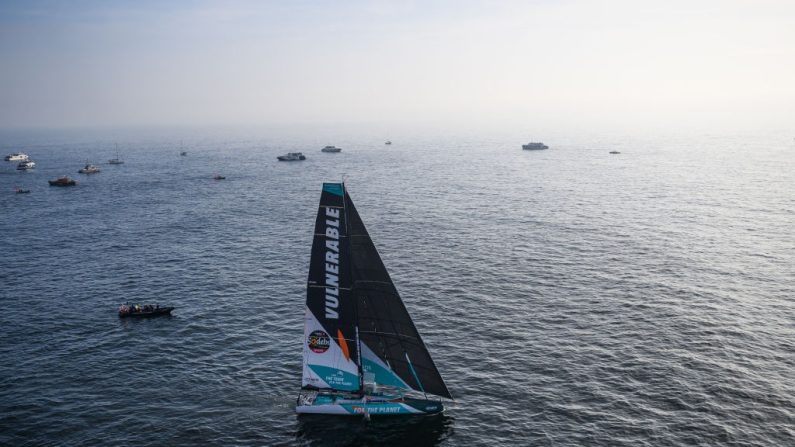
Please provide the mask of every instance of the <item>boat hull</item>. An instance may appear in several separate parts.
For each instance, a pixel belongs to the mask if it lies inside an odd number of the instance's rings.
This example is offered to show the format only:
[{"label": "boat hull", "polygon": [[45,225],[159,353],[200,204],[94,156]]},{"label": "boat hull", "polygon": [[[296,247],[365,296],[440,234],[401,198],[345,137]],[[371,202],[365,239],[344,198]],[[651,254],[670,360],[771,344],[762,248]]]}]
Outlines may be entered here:
[{"label": "boat hull", "polygon": [[299,401],[295,411],[300,414],[321,414],[355,416],[374,415],[424,415],[437,414],[444,411],[444,407],[441,401],[418,399],[405,398],[389,400],[339,399],[328,399],[322,400],[316,399],[313,403],[303,404]]},{"label": "boat hull", "polygon": [[166,315],[170,315],[172,310],[175,309],[172,307],[163,307],[158,309],[150,311],[145,312],[121,313],[120,311],[119,316],[120,318],[137,317],[148,317]]}]

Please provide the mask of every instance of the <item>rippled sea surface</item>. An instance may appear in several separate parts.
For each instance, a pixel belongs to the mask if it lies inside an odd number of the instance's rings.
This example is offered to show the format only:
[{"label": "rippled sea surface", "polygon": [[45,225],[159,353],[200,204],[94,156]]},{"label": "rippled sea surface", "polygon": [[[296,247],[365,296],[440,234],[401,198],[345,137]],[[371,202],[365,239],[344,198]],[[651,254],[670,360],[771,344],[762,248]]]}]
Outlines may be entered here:
[{"label": "rippled sea surface", "polygon": [[[340,136],[332,141],[306,137],[186,138],[187,157],[179,157],[179,139],[130,137],[119,143],[123,166],[101,165],[102,173],[86,177],[75,172],[87,161],[99,163],[115,156],[113,140],[33,134],[0,140],[4,155],[22,149],[39,164],[33,172],[15,172],[14,163],[0,162],[0,445],[598,445],[609,446],[726,445],[795,446],[795,144],[791,137],[701,135],[668,139],[552,136],[547,151],[521,151],[527,137],[390,136],[395,144],[385,147],[383,138]],[[455,400],[442,416],[362,419],[295,415],[294,402],[300,384],[303,308],[312,230],[322,181],[343,179]],[[126,300],[177,306],[172,318],[119,320],[115,309]],[[67,173],[81,181],[75,188],[51,188],[46,181]],[[305,163],[279,163],[275,156],[296,149],[308,154]],[[326,143],[344,148],[338,155],[319,152]],[[30,194],[13,194],[16,185],[32,190]]]}]

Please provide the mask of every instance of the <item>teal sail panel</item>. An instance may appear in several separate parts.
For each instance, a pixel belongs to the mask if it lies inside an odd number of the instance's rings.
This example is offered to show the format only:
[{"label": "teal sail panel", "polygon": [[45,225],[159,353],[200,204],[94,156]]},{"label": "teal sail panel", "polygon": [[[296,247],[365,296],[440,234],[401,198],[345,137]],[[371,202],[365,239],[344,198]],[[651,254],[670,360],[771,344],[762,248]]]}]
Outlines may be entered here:
[{"label": "teal sail panel", "polygon": [[398,388],[407,389],[412,388],[407,384],[365,344],[361,343],[362,365],[362,369],[365,374],[369,373],[373,374],[373,379],[376,384]]}]

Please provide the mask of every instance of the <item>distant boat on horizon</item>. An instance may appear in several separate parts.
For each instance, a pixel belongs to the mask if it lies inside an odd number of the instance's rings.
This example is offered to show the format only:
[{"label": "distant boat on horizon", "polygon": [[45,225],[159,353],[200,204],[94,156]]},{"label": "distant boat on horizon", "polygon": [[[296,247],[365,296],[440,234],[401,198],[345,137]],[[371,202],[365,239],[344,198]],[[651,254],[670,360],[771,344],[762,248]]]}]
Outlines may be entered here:
[{"label": "distant boat on horizon", "polygon": [[530,143],[522,145],[522,149],[525,150],[539,150],[548,149],[549,147],[543,143],[541,142],[530,142]]},{"label": "distant boat on horizon", "polygon": [[34,161],[29,159],[25,159],[18,164],[16,168],[18,170],[29,170],[35,168],[35,163]]},{"label": "distant boat on horizon", "polygon": [[342,149],[336,147],[332,145],[330,146],[326,146],[322,149],[321,150],[322,152],[331,153],[336,153],[341,152]]},{"label": "distant boat on horizon", "polygon": [[85,174],[90,174],[99,173],[100,169],[96,166],[89,163],[87,163],[84,167],[79,170],[78,169],[78,173]]},{"label": "distant boat on horizon", "polygon": [[73,179],[72,179],[67,176],[64,176],[54,180],[48,180],[50,186],[76,186],[77,182]]},{"label": "distant boat on horizon", "polygon": [[116,142],[115,146],[116,150],[116,158],[110,159],[108,162],[108,164],[116,165],[125,163],[124,162],[124,161],[120,159],[119,154],[118,148],[118,144]]},{"label": "distant boat on horizon", "polygon": [[278,161],[299,161],[304,160],[307,158],[300,152],[291,152],[285,155],[277,156]]},{"label": "distant boat on horizon", "polygon": [[20,152],[16,152],[18,153],[13,153],[6,156],[4,158],[5,161],[24,161],[29,159],[29,157],[27,154]]},{"label": "distant boat on horizon", "polygon": [[383,144],[387,145],[391,145],[393,143],[389,140],[388,140]]}]

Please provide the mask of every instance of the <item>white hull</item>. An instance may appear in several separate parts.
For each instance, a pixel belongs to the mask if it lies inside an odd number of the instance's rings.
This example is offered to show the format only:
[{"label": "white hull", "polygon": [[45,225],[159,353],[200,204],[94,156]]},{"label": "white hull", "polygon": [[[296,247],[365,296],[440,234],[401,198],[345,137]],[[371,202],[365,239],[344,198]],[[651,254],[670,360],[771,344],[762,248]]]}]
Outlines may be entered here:
[{"label": "white hull", "polygon": [[371,415],[417,415],[441,413],[444,409],[442,402],[422,399],[405,398],[389,398],[381,396],[370,396],[363,398],[347,398],[320,394],[315,396],[307,395],[300,396],[295,411],[300,414],[320,414],[358,416]]}]

